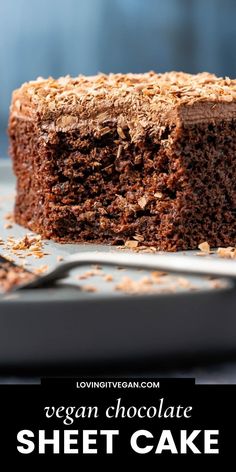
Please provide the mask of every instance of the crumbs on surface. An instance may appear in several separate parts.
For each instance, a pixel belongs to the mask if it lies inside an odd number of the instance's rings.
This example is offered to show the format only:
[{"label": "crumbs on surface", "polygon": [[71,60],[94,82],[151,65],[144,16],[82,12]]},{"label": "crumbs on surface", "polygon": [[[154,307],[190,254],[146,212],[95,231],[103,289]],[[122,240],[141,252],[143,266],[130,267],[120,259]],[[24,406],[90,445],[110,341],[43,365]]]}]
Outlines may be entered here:
[{"label": "crumbs on surface", "polygon": [[133,239],[138,241],[139,242],[143,242],[144,241],[144,237],[143,236],[139,234],[135,234],[133,237]]},{"label": "crumbs on surface", "polygon": [[208,242],[206,241],[203,242],[198,245],[199,250],[203,253],[208,254],[210,254],[210,246]]},{"label": "crumbs on surface", "polygon": [[[192,291],[197,289],[189,279],[184,277],[171,277],[168,273],[156,270],[138,280],[134,280],[127,276],[122,278],[117,284],[112,286],[112,289],[126,293],[133,294],[174,293],[179,289],[187,289]],[[24,259],[29,256],[33,256],[40,259],[47,255],[43,250],[43,242],[40,235],[29,234],[25,234],[22,238],[18,239],[13,236],[8,236],[6,243],[1,237],[0,244],[8,252],[5,255],[9,261],[13,261],[12,255]],[[0,266],[0,284],[6,291],[11,289],[14,286],[29,281],[35,274],[39,275],[44,273],[48,270],[49,266],[45,264],[33,269],[34,275],[24,271],[24,263],[19,267],[19,271],[14,271],[10,266],[8,272]],[[126,250],[130,250],[139,253],[159,253],[156,247],[145,246],[145,242],[143,236],[139,234],[135,234],[131,239],[127,240],[123,246],[116,246],[117,249]],[[213,251],[206,240],[198,245],[200,251],[195,254],[204,256],[214,254],[223,258],[236,259],[236,247],[219,248]],[[88,270],[81,274],[75,277],[79,280],[84,280],[94,276],[100,276],[106,282],[113,282],[114,278],[113,274],[106,274],[100,265],[95,264]],[[209,284],[211,288],[217,289],[225,287],[225,282],[220,279],[210,279]],[[97,287],[92,285],[81,285],[81,291],[94,292],[98,291]],[[13,217],[11,213],[6,213],[3,218],[7,221],[6,225],[12,226]],[[57,254],[56,259],[59,262],[64,260],[63,256]],[[140,202],[140,206],[145,205],[144,196]],[[117,271],[125,270],[125,267],[116,267]],[[157,196],[161,198],[161,194]]]},{"label": "crumbs on surface", "polygon": [[64,260],[64,257],[60,255],[57,255],[56,258],[57,262],[60,262]]},{"label": "crumbs on surface", "polygon": [[10,223],[14,223],[14,218],[13,213],[9,212],[4,214],[4,219],[10,222]]},{"label": "crumbs on surface", "polygon": [[3,227],[5,228],[3,229],[12,229],[13,225],[10,223],[5,223]]},{"label": "crumbs on surface", "polygon": [[120,291],[127,294],[144,294],[167,293],[176,293],[176,286],[173,284],[166,287],[159,287],[150,276],[145,276],[138,280],[134,280],[125,275],[119,283],[115,285],[115,290]]},{"label": "crumbs on surface", "polygon": [[75,277],[79,280],[85,280],[90,277],[96,276],[100,276],[104,273],[102,269],[103,268],[92,266],[91,270],[86,271],[81,274],[79,274]]},{"label": "crumbs on surface", "polygon": [[197,288],[189,281],[190,280],[184,277],[178,277],[177,279],[177,283],[179,287],[183,288],[192,289],[190,290],[194,290]]},{"label": "crumbs on surface", "polygon": [[14,254],[18,255],[18,251],[27,251],[27,253],[22,257],[27,256],[33,256],[36,258],[41,258],[47,254],[43,252],[43,244],[42,239],[40,235],[36,235],[26,234],[26,235],[19,239],[17,239],[13,236],[9,236],[7,239],[7,243],[5,244],[5,248],[10,251]]},{"label": "crumbs on surface", "polygon": [[103,280],[107,282],[109,282],[113,281],[113,277],[112,274],[107,274],[103,276]]},{"label": "crumbs on surface", "polygon": [[49,265],[45,264],[44,264],[39,267],[33,269],[34,274],[39,275],[43,274],[48,271],[49,267]]},{"label": "crumbs on surface", "polygon": [[217,249],[216,253],[219,257],[226,258],[236,259],[236,248],[232,247],[222,248],[221,247]]},{"label": "crumbs on surface", "polygon": [[79,280],[85,280],[90,277],[86,274],[88,273],[81,273],[83,274],[76,275],[76,279]]},{"label": "crumbs on surface", "polygon": [[92,264],[91,267],[92,270],[102,270],[102,266],[98,264]]},{"label": "crumbs on surface", "polygon": [[[127,240],[123,246],[119,245],[120,246],[114,246],[119,250],[125,250],[130,249],[135,252],[138,253],[154,253],[159,252],[157,248],[153,246],[147,246],[143,244],[141,245],[139,245],[139,240],[136,239],[140,237],[139,235],[133,237],[137,240]],[[143,238],[142,243],[144,239],[145,238]]]},{"label": "crumbs on surface", "polygon": [[7,222],[3,225],[4,229],[12,229],[14,221],[13,214],[9,212],[4,215],[4,218]]},{"label": "crumbs on surface", "polygon": [[226,288],[227,286],[227,281],[225,279],[211,278],[209,280],[209,286],[212,288],[217,289]]},{"label": "crumbs on surface", "polygon": [[126,241],[124,246],[128,248],[137,248],[139,243],[138,241],[132,240],[128,240]]},{"label": "crumbs on surface", "polygon": [[80,287],[82,291],[87,292],[92,292],[90,293],[96,292],[98,291],[97,287],[96,287],[92,285],[83,285]]},{"label": "crumbs on surface", "polygon": [[3,291],[6,292],[10,291],[13,288],[22,284],[29,282],[35,278],[35,274],[25,271],[24,267],[18,266],[14,266],[9,262],[2,262],[4,263],[0,263],[0,286]]},{"label": "crumbs on surface", "polygon": [[151,277],[155,283],[162,283],[166,278],[165,276],[169,275],[166,273],[168,272],[160,271],[152,271],[151,273]]}]

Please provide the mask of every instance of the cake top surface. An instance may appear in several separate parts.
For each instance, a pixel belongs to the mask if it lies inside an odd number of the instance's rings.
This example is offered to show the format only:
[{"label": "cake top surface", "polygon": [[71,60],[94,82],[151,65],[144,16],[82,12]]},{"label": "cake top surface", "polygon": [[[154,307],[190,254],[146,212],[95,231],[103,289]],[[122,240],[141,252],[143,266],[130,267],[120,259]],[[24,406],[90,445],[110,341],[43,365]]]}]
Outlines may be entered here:
[{"label": "cake top surface", "polygon": [[13,93],[12,112],[18,115],[36,115],[38,120],[58,129],[65,130],[69,127],[76,127],[80,121],[104,123],[108,120],[120,119],[124,121],[131,121],[135,119],[139,126],[146,127],[155,122],[171,121],[176,115],[187,121],[195,120],[200,121],[211,116],[215,119],[224,112],[222,105],[228,104],[227,109],[236,116],[236,81],[228,78],[219,78],[214,75],[205,72],[194,75],[181,72],[170,72],[162,74],[150,72],[142,74],[100,74],[88,77],[81,75],[75,78],[68,76],[57,79],[50,78],[46,79],[39,78],[35,81],[28,82]]},{"label": "cake top surface", "polygon": [[100,74],[93,76],[86,76],[80,75],[75,78],[68,76],[57,79],[50,78],[46,79],[39,78],[36,80],[25,83],[22,87],[34,100],[45,102],[45,106],[49,101],[56,100],[58,105],[63,104],[73,95],[80,100],[84,97],[88,100],[106,95],[114,97],[121,96],[119,94],[137,96],[156,97],[172,103],[179,102],[192,102],[198,100],[215,100],[232,101],[236,96],[236,81],[227,77],[221,78],[209,73],[204,72],[194,75],[181,72],[169,72],[162,74],[157,74],[152,72],[141,74]]}]

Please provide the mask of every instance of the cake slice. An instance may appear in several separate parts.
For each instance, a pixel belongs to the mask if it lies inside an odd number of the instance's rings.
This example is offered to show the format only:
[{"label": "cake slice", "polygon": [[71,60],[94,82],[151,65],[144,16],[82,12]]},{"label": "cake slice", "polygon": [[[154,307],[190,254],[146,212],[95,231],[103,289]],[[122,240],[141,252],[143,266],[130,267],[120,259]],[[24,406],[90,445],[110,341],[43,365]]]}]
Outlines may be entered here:
[{"label": "cake slice", "polygon": [[236,80],[223,79],[207,73],[194,75],[173,72],[164,74],[149,73],[141,74],[115,74],[84,77],[38,80],[27,83],[13,93],[9,124],[10,149],[17,181],[17,191],[15,207],[15,221],[47,238],[62,242],[85,242],[121,244],[131,240],[163,250],[175,250],[194,249],[205,239],[212,246],[228,246],[236,244]]}]

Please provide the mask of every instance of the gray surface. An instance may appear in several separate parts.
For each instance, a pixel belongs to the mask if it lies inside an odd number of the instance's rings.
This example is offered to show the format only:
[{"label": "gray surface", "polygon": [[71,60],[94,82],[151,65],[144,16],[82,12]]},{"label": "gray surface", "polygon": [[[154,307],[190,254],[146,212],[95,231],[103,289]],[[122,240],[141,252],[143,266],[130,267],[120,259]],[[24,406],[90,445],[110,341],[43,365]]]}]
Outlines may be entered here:
[{"label": "gray surface", "polygon": [[[197,384],[236,384],[236,361],[227,361],[215,364],[210,364],[206,366],[199,365],[194,367],[186,368],[170,369],[150,371],[140,372],[133,373],[133,372],[123,375],[125,377],[137,377],[137,376],[149,378],[149,377],[158,378],[195,378]],[[40,377],[26,377],[6,376],[4,377],[0,377],[0,384],[36,384],[40,383]],[[81,376],[77,373],[75,377],[79,378]],[[108,376],[104,375],[105,379]]]},{"label": "gray surface", "polygon": [[[166,378],[195,378],[197,384],[236,384],[236,361],[230,360],[232,361],[227,361],[215,363],[210,363],[207,365],[199,365],[186,368],[167,369],[163,370],[156,369],[151,371],[147,368],[145,371],[137,372],[132,371],[121,375],[129,377],[136,377],[138,376],[143,377]],[[2,376],[0,379],[0,384],[25,384],[40,383],[40,377],[30,377]],[[75,377],[79,378],[80,376],[77,371]],[[103,371],[105,378],[107,377]],[[117,376],[117,374],[113,374],[113,376]]]},{"label": "gray surface", "polygon": [[[228,354],[235,351],[236,343],[236,292],[229,286],[221,290],[212,289],[207,279],[198,278],[190,279],[197,289],[193,293],[186,288],[180,288],[179,293],[135,296],[129,296],[114,290],[114,286],[125,274],[137,279],[144,276],[146,272],[113,270],[104,268],[104,272],[112,273],[115,281],[111,283],[105,282],[100,276],[92,277],[85,281],[78,281],[77,276],[83,269],[73,272],[68,279],[59,288],[30,291],[3,297],[0,302],[0,366],[14,366],[19,369],[25,367],[70,364],[84,365],[88,363],[121,360],[130,362],[153,357],[161,362],[167,359],[190,356],[196,358],[200,355]],[[1,183],[0,208],[1,225],[4,225],[4,214],[12,209],[13,201],[13,182],[8,162],[1,163],[0,174]],[[65,256],[71,252],[87,250],[88,246],[82,245],[62,245],[51,242],[45,242],[45,249],[49,255],[42,259],[27,258],[29,267],[55,262],[57,254]],[[4,239],[9,235],[20,237],[26,234],[26,230],[15,225],[10,229],[0,229],[0,234]],[[99,290],[95,293],[85,293],[80,290],[80,284],[93,284]],[[95,251],[108,248],[89,247]],[[167,282],[173,285],[173,277]]]}]

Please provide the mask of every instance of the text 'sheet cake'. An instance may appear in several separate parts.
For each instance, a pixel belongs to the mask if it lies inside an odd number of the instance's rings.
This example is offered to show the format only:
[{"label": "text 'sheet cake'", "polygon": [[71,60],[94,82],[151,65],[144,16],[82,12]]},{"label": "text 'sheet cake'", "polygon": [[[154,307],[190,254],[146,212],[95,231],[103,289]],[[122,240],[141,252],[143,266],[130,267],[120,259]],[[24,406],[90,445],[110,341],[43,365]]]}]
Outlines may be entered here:
[{"label": "text 'sheet cake'", "polygon": [[114,74],[85,77],[39,80],[27,83],[13,93],[9,125],[10,145],[17,182],[15,218],[18,223],[47,237],[63,242],[92,242],[120,244],[133,239],[164,250],[195,248],[205,239],[212,246],[234,246],[236,239],[236,188],[236,80],[222,79],[207,73],[192,75],[181,73]]}]

